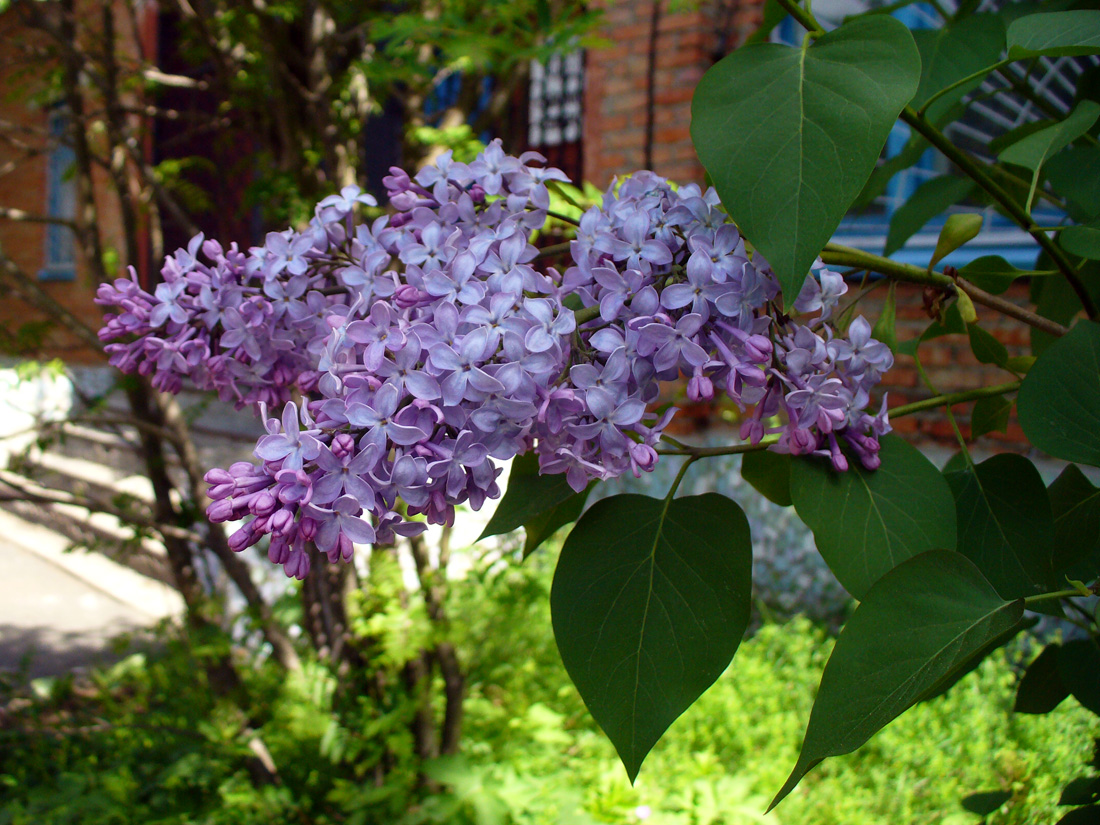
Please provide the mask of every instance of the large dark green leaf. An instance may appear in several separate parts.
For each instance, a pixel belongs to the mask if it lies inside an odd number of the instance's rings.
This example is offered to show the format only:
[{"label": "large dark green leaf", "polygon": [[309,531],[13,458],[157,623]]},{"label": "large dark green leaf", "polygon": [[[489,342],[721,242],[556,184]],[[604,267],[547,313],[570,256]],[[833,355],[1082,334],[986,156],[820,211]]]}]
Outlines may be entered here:
[{"label": "large dark green leaf", "polygon": [[1033,445],[1055,457],[1100,467],[1100,324],[1082,320],[1043,352],[1025,378],[1019,393],[1018,406],[1020,425]]},{"label": "large dark green leaf", "polygon": [[1023,616],[1023,601],[1003,601],[968,558],[950,551],[929,551],[906,561],[885,575],[870,589],[843,630],[825,668],[797,764],[772,805],[784,798],[810,769],[825,758],[851,752],[966,663],[989,642],[1011,630]]},{"label": "large dark green leaf", "polygon": [[1058,664],[1060,645],[1052,642],[1032,662],[1027,668],[1017,688],[1014,708],[1015,712],[1030,714],[1045,714],[1050,712],[1070,694],[1060,678]]},{"label": "large dark green leaf", "polygon": [[766,257],[777,274],[788,303],[797,296],[813,262],[868,179],[897,115],[917,90],[920,74],[920,58],[907,28],[892,17],[878,16],[854,19],[802,49],[772,44],[757,44],[738,49],[711,68],[696,88],[692,109],[692,135],[695,147],[725,206],[749,241]]},{"label": "large dark green leaf", "polygon": [[1092,260],[1100,260],[1100,218],[1087,223],[1068,227],[1059,236],[1059,244],[1070,254]]},{"label": "large dark green leaf", "polygon": [[931,549],[954,550],[956,543],[955,509],[950,489],[934,465],[915,448],[894,435],[881,438],[881,466],[875,471],[864,470],[856,461],[847,472],[836,473],[828,462],[817,459],[803,459],[792,462],[791,496],[798,514],[813,531],[818,550],[843,586],[859,600],[880,577],[906,559]]},{"label": "large dark green leaf", "polygon": [[1009,57],[1013,59],[1040,56],[1080,56],[1100,53],[1100,11],[1087,10],[1033,14],[1015,20],[1008,26],[1007,39]]},{"label": "large dark green leaf", "polygon": [[[912,32],[920,54],[922,70],[919,88],[910,105],[919,109],[935,93],[998,62],[1005,45],[1005,25],[996,14],[977,14],[943,28],[916,30]],[[942,96],[931,105],[925,114],[935,124],[969,92],[982,83],[980,76]]]},{"label": "large dark green leaf", "polygon": [[946,479],[955,498],[958,523],[957,549],[971,559],[1000,594],[1007,599],[1027,597],[1048,591],[1053,583],[1053,519],[1045,486],[1039,473],[1028,459],[1015,454],[1000,454],[992,457],[972,468],[947,474]]},{"label": "large dark green leaf", "polygon": [[667,728],[728,666],[747,626],[750,612],[752,551],[748,523],[741,509],[730,499],[713,493],[665,502],[640,495],[620,495],[600,501],[586,512],[565,542],[553,580],[551,606],[554,633],[565,667],[596,721],[614,744],[632,782],[648,752]]},{"label": "large dark green leaf", "polygon": [[[1031,283],[1032,301],[1037,304],[1036,310],[1039,315],[1067,326],[1083,311],[1081,300],[1065,278],[1059,275],[1055,277],[1034,279]],[[1100,300],[1100,262],[1086,261],[1078,268],[1078,277],[1095,303]],[[1058,338],[1035,328],[1031,328],[1030,335],[1033,355],[1039,356]],[[1046,254],[1042,253],[1036,267],[1042,269],[1052,264]]]},{"label": "large dark green leaf", "polygon": [[1055,524],[1054,539],[1055,547],[1053,565],[1056,574],[1090,581],[1100,573],[1100,567],[1096,563],[1100,546],[1100,490],[1094,486],[1076,465],[1069,464],[1048,489]]},{"label": "large dark green leaf", "polygon": [[921,185],[906,202],[895,211],[891,219],[883,254],[888,256],[902,247],[909,238],[916,233],[931,220],[941,214],[949,207],[963,200],[975,186],[969,179],[944,175],[930,180]]},{"label": "large dark green leaf", "polygon": [[574,495],[574,491],[567,482],[565,474],[539,475],[538,459],[534,451],[516,458],[513,462],[506,491],[478,540],[516,530],[535,519],[539,515],[554,508]]},{"label": "large dark green leaf", "polygon": [[1058,656],[1058,667],[1061,680],[1070,693],[1081,705],[1095,714],[1100,715],[1100,650],[1095,639],[1076,639],[1063,644]]},{"label": "large dark green leaf", "polygon": [[1067,199],[1070,216],[1081,223],[1100,215],[1100,148],[1093,145],[1070,146],[1050,158],[1045,167],[1046,179],[1055,192]]},{"label": "large dark green leaf", "polygon": [[578,519],[595,482],[591,482],[585,490],[574,494],[552,508],[536,515],[524,524],[525,538],[523,553],[525,559],[560,528]]},{"label": "large dark green leaf", "polygon": [[791,457],[764,450],[745,453],[742,459],[741,471],[743,478],[747,481],[759,492],[772,502],[781,506],[790,506],[792,502],[790,492]]}]

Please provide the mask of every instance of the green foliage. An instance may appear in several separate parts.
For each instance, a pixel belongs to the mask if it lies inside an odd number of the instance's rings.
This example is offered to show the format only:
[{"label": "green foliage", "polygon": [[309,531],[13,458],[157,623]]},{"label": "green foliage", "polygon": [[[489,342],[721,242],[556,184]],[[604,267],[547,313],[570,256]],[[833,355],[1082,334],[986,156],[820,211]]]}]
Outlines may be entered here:
[{"label": "green foliage", "polygon": [[793,789],[804,774],[826,757],[847,753],[861,746],[868,738],[967,664],[972,656],[995,640],[1003,640],[1016,631],[1023,614],[1023,601],[1005,602],[969,561],[959,554],[946,551],[929,551],[906,561],[875,582],[845,627],[824,671],[798,762],[773,803],[773,807]]},{"label": "green foliage", "polygon": [[920,60],[908,30],[891,17],[858,18],[801,49],[758,43],[737,50],[710,69],[697,88],[692,106],[692,135],[696,149],[725,206],[748,240],[767,258],[777,274],[788,302],[797,296],[811,264],[867,181],[899,111],[912,97],[919,81]]},{"label": "green foliage", "polygon": [[977,465],[946,474],[958,513],[958,547],[979,569],[1002,597],[1007,599],[1022,598],[1055,589],[1052,560],[1053,551],[1054,523],[1042,480],[1034,465],[1021,455],[996,455]]},{"label": "green foliage", "polygon": [[854,465],[845,473],[837,473],[821,460],[800,460],[792,465],[791,496],[798,514],[813,531],[818,549],[838,579],[853,596],[860,599],[879,578],[905,560],[930,549],[955,549],[955,513],[949,488],[937,470],[921,453],[898,437],[884,437],[881,442],[882,467],[873,472]]},{"label": "green foliage", "polygon": [[1100,428],[1096,425],[1100,417],[1100,323],[1082,322],[1044,351],[1026,378],[1020,390],[1018,406],[1021,426],[1032,444],[1053,456],[1067,460],[1100,466]]},{"label": "green foliage", "polygon": [[551,595],[554,634],[566,669],[591,712],[617,749],[633,782],[646,755],[665,730],[726,669],[749,623],[752,549],[747,520],[735,502],[717,494],[670,499],[664,501],[636,495],[620,495],[598,502],[582,518],[561,550]]}]

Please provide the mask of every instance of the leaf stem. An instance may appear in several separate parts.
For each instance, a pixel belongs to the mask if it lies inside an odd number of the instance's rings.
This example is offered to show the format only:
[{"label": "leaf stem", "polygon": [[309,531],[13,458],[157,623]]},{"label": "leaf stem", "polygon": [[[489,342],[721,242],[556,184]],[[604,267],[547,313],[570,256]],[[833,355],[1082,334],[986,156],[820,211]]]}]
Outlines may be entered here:
[{"label": "leaf stem", "polygon": [[700,458],[739,454],[756,451],[763,450],[778,442],[779,436],[769,436],[754,444],[750,443],[743,443],[734,445],[718,447],[703,447],[679,446],[674,449],[657,450],[659,455],[682,455],[691,456],[693,460]]},{"label": "leaf stem", "polygon": [[908,404],[899,406],[890,410],[889,415],[891,419],[903,416],[944,405],[953,405],[1018,390],[1022,382],[1018,380],[1013,382],[959,392],[939,395]]},{"label": "leaf stem", "polygon": [[784,8],[795,20],[807,30],[812,38],[817,38],[825,34],[825,30],[820,25],[812,14],[804,9],[793,0],[777,0],[780,6]]},{"label": "leaf stem", "polygon": [[1040,594],[1024,598],[1024,605],[1027,607],[1038,602],[1047,600],[1074,597],[1079,597],[1083,595],[1081,591],[1076,589],[1069,589]]},{"label": "leaf stem", "polygon": [[1078,276],[1076,268],[1062,250],[1048,236],[1038,229],[1031,217],[985,170],[979,162],[957,147],[937,128],[910,106],[906,106],[899,117],[920,134],[967,175],[982,187],[1015,223],[1030,234],[1044,251],[1049,255],[1075,292],[1090,319],[1096,319],[1098,312],[1097,307]]},{"label": "leaf stem", "polygon": [[977,71],[960,79],[935,93],[925,101],[917,112],[917,116],[924,117],[928,109],[936,100],[960,87],[993,71],[996,71],[1014,61],[1006,59]]},{"label": "leaf stem", "polygon": [[941,288],[952,292],[955,283],[949,276],[912,265],[897,262],[880,255],[830,242],[825,247],[820,256],[824,263],[840,266],[848,266],[861,269],[868,269],[898,280]]},{"label": "leaf stem", "polygon": [[[953,412],[951,403],[945,403],[944,409],[964,457],[968,466],[974,468],[974,462],[969,452],[968,447],[959,427]],[[914,362],[919,375],[923,383],[935,396],[938,392],[924,368],[918,356],[914,353]]]},{"label": "leaf stem", "polygon": [[849,266],[870,269],[895,280],[935,287],[950,293],[958,289],[970,296],[972,300],[1056,337],[1060,337],[1068,332],[1067,328],[997,296],[990,294],[962,278],[953,279],[945,274],[928,270],[912,265],[897,262],[882,256],[829,242],[821,254],[823,263],[840,266]]},{"label": "leaf stem", "polygon": [[675,495],[688,469],[692,463],[697,460],[698,456],[690,455],[680,468],[665,499],[661,518],[661,522],[663,522],[669,506]]},{"label": "leaf stem", "polygon": [[580,223],[579,220],[573,218],[567,215],[549,209],[545,210],[547,216],[579,227]]}]

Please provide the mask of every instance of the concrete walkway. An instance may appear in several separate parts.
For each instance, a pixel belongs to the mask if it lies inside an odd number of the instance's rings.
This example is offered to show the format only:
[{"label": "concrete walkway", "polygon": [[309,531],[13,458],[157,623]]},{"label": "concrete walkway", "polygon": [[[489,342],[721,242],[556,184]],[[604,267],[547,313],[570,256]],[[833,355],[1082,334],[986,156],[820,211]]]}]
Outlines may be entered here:
[{"label": "concrete walkway", "polygon": [[13,672],[29,678],[59,675],[69,670],[118,659],[125,651],[116,650],[110,641],[121,633],[140,633],[165,618],[179,616],[183,608],[178,595],[169,586],[145,577],[101,555],[82,551],[66,552],[69,541],[48,529],[25,521],[9,513],[0,511],[0,671]]}]

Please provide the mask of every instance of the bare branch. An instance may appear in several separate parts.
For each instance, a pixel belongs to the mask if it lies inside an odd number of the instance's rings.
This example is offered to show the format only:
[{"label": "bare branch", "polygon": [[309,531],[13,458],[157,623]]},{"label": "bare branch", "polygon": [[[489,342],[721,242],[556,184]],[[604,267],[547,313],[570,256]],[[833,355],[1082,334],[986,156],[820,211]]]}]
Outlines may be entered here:
[{"label": "bare branch", "polygon": [[0,207],[0,219],[20,222],[41,223],[59,225],[64,226],[76,231],[77,227],[74,221],[64,218],[48,215],[33,213],[29,213],[20,209]]}]

